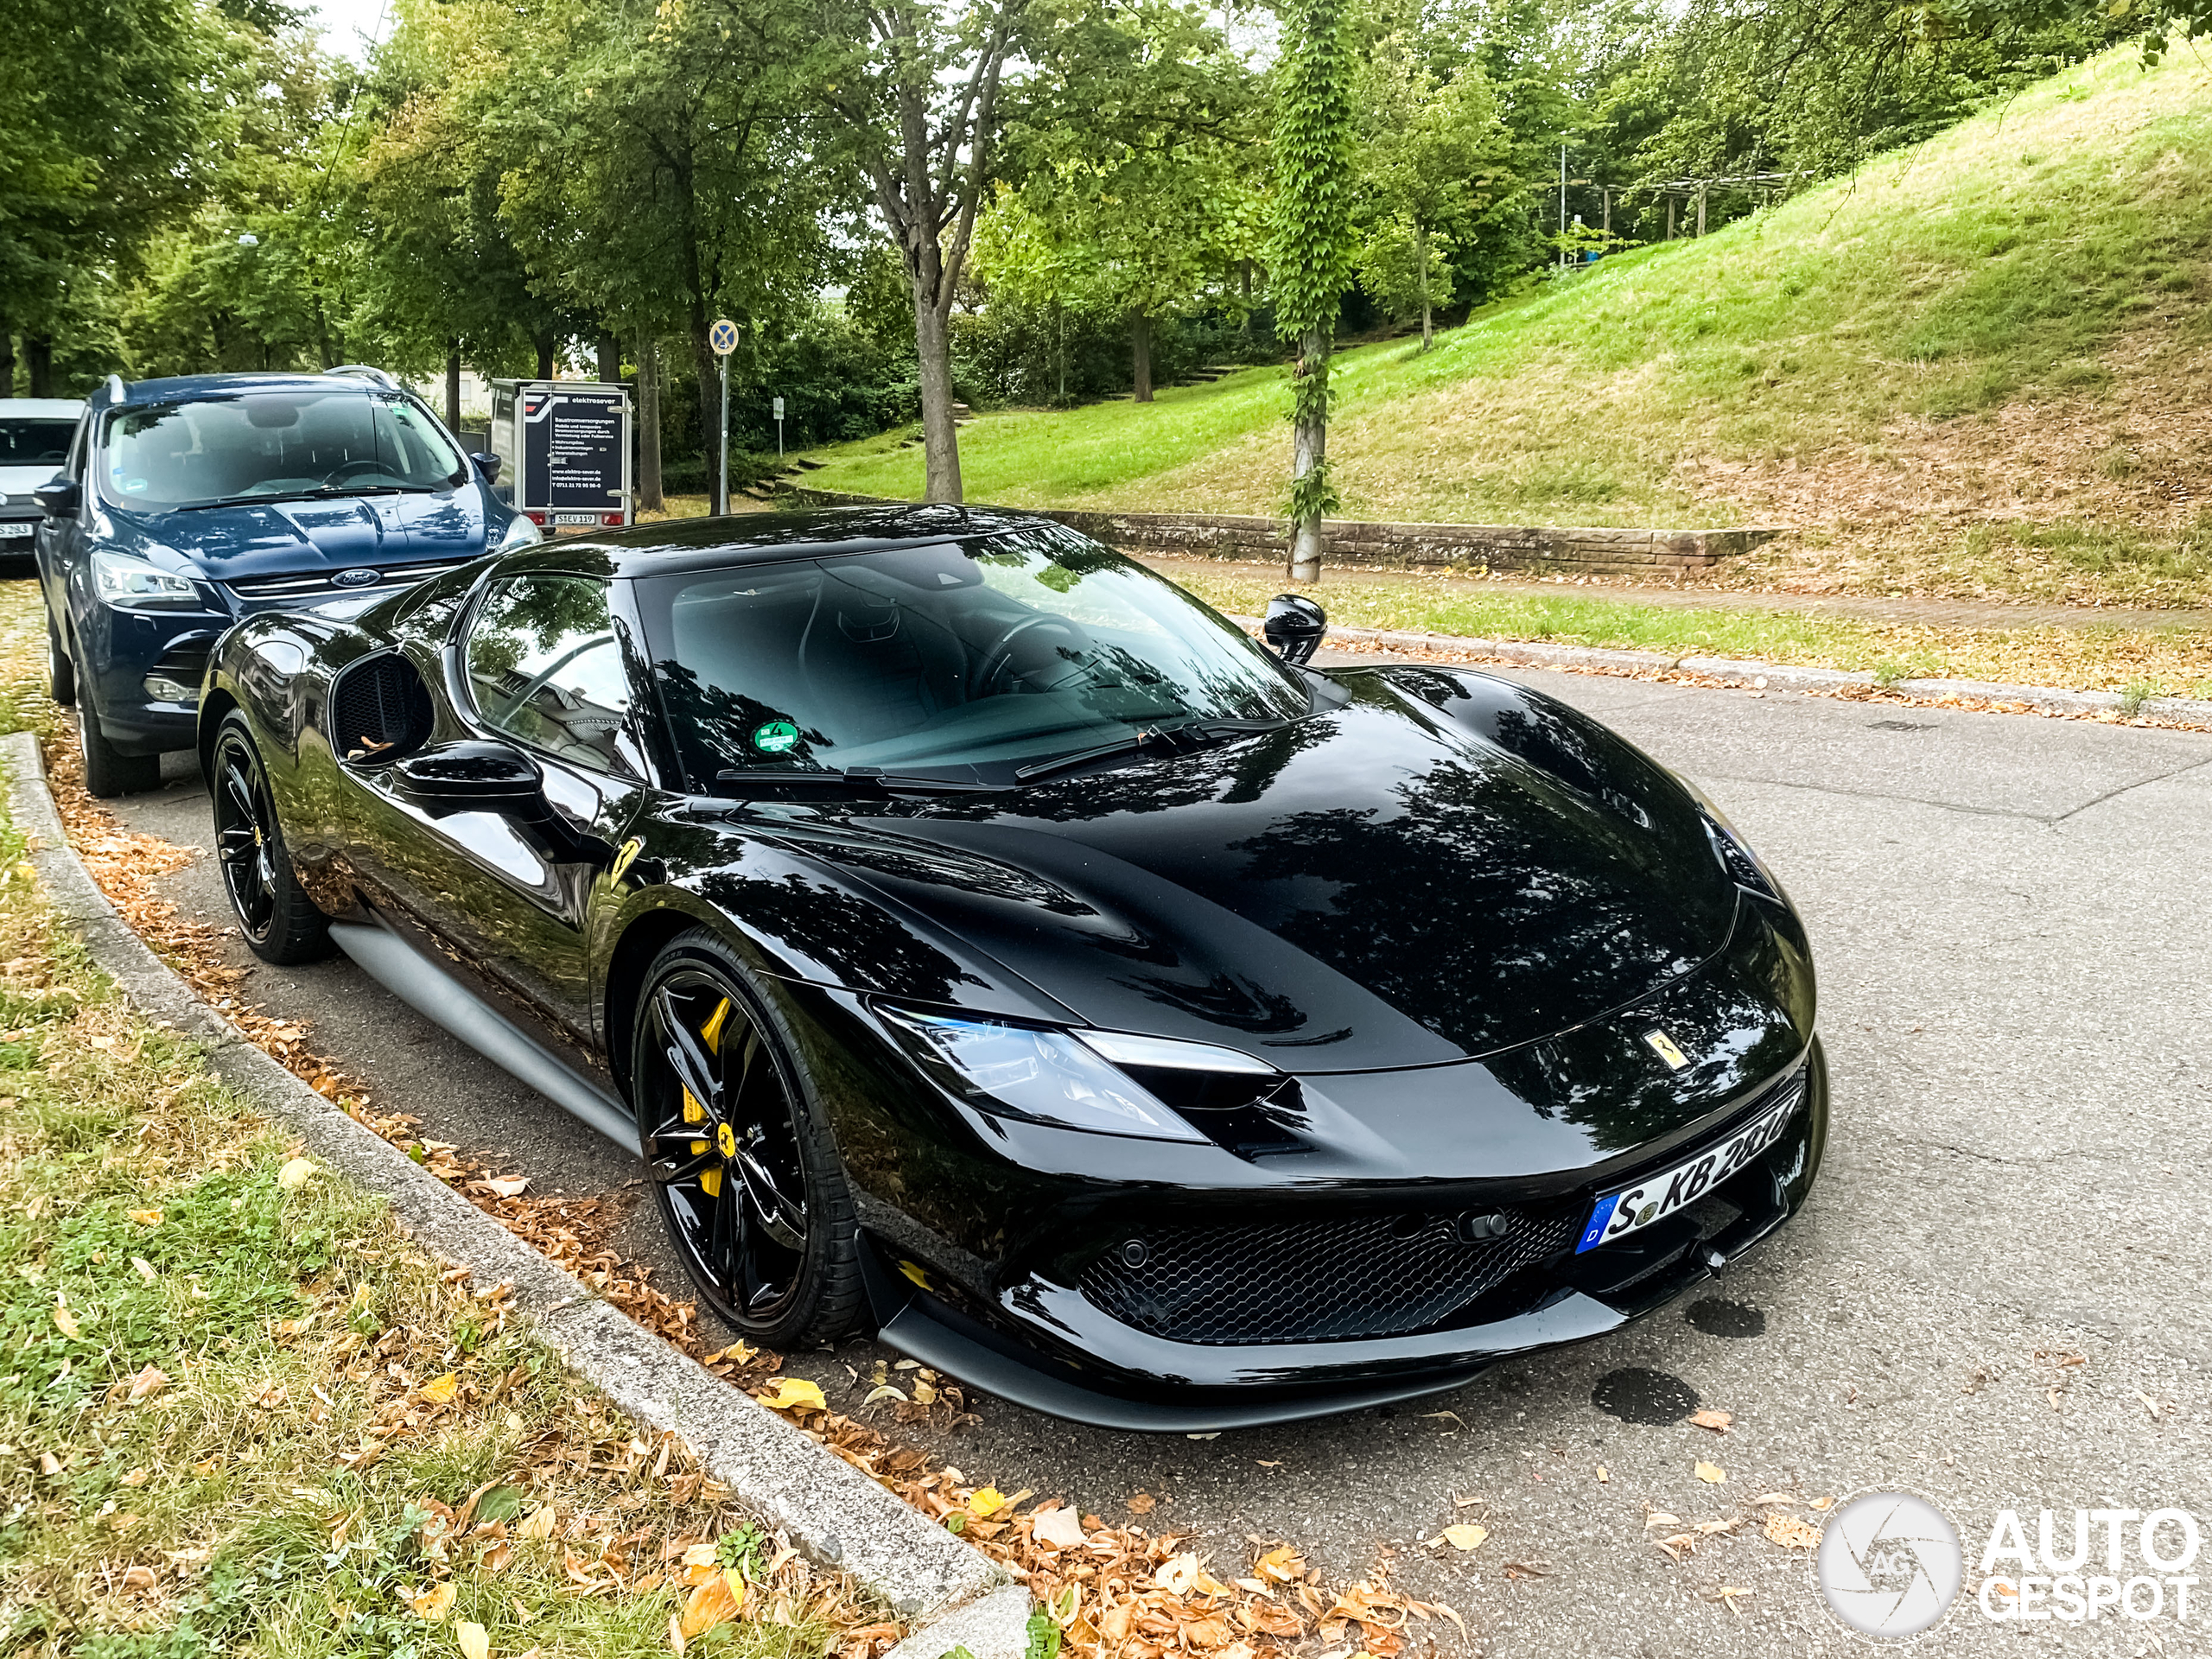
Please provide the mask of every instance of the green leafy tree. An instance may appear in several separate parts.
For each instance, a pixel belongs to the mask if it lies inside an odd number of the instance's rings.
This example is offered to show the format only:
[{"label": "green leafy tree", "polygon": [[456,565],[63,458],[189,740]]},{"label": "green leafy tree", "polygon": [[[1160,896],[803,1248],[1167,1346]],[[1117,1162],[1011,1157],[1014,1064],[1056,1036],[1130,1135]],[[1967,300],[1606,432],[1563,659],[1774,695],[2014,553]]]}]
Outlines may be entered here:
[{"label": "green leafy tree", "polygon": [[1286,505],[1292,528],[1290,574],[1294,580],[1317,580],[1326,546],[1322,520],[1339,505],[1326,454],[1330,365],[1336,320],[1353,265],[1352,200],[1357,181],[1355,71],[1347,0],[1287,0],[1282,13],[1282,54],[1276,66],[1275,217],[1268,257],[1277,333],[1292,344],[1293,471]]},{"label": "green leafy tree", "polygon": [[1402,33],[1381,41],[1362,73],[1359,105],[1366,123],[1361,163],[1371,213],[1358,260],[1362,284],[1372,296],[1395,311],[1419,311],[1424,352],[1433,345],[1434,307],[1452,298],[1448,255],[1464,228],[1518,191],[1511,139],[1478,64],[1463,61],[1450,79],[1440,80]]}]

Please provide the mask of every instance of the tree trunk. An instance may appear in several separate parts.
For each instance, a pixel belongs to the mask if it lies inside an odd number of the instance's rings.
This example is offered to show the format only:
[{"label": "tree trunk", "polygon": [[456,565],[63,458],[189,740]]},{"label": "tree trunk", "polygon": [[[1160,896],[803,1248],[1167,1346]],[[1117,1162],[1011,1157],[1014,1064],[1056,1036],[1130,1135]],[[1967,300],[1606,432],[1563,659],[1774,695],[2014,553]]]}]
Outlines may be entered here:
[{"label": "tree trunk", "polygon": [[448,338],[445,368],[445,418],[449,432],[458,437],[461,431],[461,342],[458,338]]},{"label": "tree trunk", "polygon": [[1154,402],[1151,350],[1152,323],[1150,318],[1141,310],[1132,310],[1128,315],[1133,359],[1133,400],[1140,404]]},{"label": "tree trunk", "polygon": [[721,435],[720,421],[720,360],[711,348],[703,303],[695,297],[693,307],[692,348],[696,375],[702,445],[709,514],[714,513],[720,499]]},{"label": "tree trunk", "polygon": [[913,283],[925,469],[925,501],[959,503],[963,497],[955,418],[953,378],[948,321],[918,275]]},{"label": "tree trunk", "polygon": [[13,334],[3,320],[0,320],[0,398],[13,398],[16,395],[15,386],[16,360]]},{"label": "tree trunk", "polygon": [[537,378],[543,380],[552,378],[554,374],[556,341],[553,335],[549,332],[533,335],[533,340],[537,353]]},{"label": "tree trunk", "polygon": [[644,334],[638,343],[639,429],[639,505],[643,511],[664,512],[660,435],[659,382],[657,339],[650,333]]},{"label": "tree trunk", "polygon": [[[1327,544],[1321,519],[1315,518],[1299,520],[1293,526],[1289,575],[1295,582],[1318,581]],[[1294,423],[1294,478],[1301,478],[1319,467],[1325,456],[1326,417]],[[1300,369],[1306,373],[1325,372],[1330,341],[1323,331],[1309,333],[1301,343]]]},{"label": "tree trunk", "polygon": [[601,383],[612,385],[620,383],[620,353],[616,337],[612,332],[602,329],[596,339],[596,353],[599,378]]},{"label": "tree trunk", "polygon": [[1417,266],[1421,315],[1421,351],[1426,353],[1433,346],[1433,318],[1428,260],[1428,234],[1425,223],[1415,223]]},{"label": "tree trunk", "polygon": [[23,338],[23,349],[28,368],[29,383],[28,396],[35,398],[53,397],[52,342],[49,336],[26,334]]}]

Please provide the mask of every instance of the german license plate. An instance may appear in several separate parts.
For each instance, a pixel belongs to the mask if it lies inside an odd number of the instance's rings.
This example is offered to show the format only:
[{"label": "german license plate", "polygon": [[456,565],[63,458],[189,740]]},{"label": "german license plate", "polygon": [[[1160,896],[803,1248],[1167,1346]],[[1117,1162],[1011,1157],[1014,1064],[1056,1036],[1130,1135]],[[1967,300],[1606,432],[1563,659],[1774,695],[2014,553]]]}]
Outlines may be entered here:
[{"label": "german license plate", "polygon": [[1684,1209],[1738,1171],[1779,1137],[1802,1097],[1802,1090],[1791,1090],[1789,1096],[1716,1147],[1621,1192],[1599,1198],[1577,1245],[1577,1254],[1620,1239]]},{"label": "german license plate", "polygon": [[557,524],[574,525],[595,525],[598,522],[599,515],[593,513],[559,512],[553,515],[553,522]]},{"label": "german license plate", "polygon": [[0,522],[0,539],[18,538],[28,538],[34,535],[35,524],[29,522],[16,521],[13,522]]}]

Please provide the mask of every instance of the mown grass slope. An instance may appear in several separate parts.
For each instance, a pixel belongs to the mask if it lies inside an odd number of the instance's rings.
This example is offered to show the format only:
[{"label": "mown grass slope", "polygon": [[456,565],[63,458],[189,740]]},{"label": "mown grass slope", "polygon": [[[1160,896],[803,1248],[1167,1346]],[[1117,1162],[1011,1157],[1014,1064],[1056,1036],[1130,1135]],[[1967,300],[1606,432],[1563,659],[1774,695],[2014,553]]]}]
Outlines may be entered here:
[{"label": "mown grass slope", "polygon": [[[2109,507],[2137,518],[2183,508],[2211,437],[2201,362],[2212,257],[2212,72],[2186,50],[2150,72],[2123,50],[2044,84],[1926,143],[1708,236],[1631,252],[1471,320],[1425,356],[1402,340],[1344,353],[1332,441],[1350,516],[1446,521],[1709,524],[1753,520],[1814,525],[2046,521]],[[1015,505],[1268,512],[1276,505],[1289,452],[1281,372],[1262,369],[1163,393],[1157,404],[986,414],[962,433],[968,498]],[[811,484],[889,496],[919,494],[921,456],[893,436],[823,451]]]}]

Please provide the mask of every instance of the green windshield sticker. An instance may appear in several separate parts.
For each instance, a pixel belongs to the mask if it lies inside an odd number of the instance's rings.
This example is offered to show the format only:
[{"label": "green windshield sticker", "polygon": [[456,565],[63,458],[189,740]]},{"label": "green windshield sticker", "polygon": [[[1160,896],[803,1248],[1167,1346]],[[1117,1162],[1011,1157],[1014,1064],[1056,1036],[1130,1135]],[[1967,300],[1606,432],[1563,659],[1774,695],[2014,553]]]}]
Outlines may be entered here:
[{"label": "green windshield sticker", "polygon": [[783,753],[791,749],[799,741],[799,732],[794,722],[779,718],[764,723],[755,728],[751,735],[752,745],[762,753]]}]

